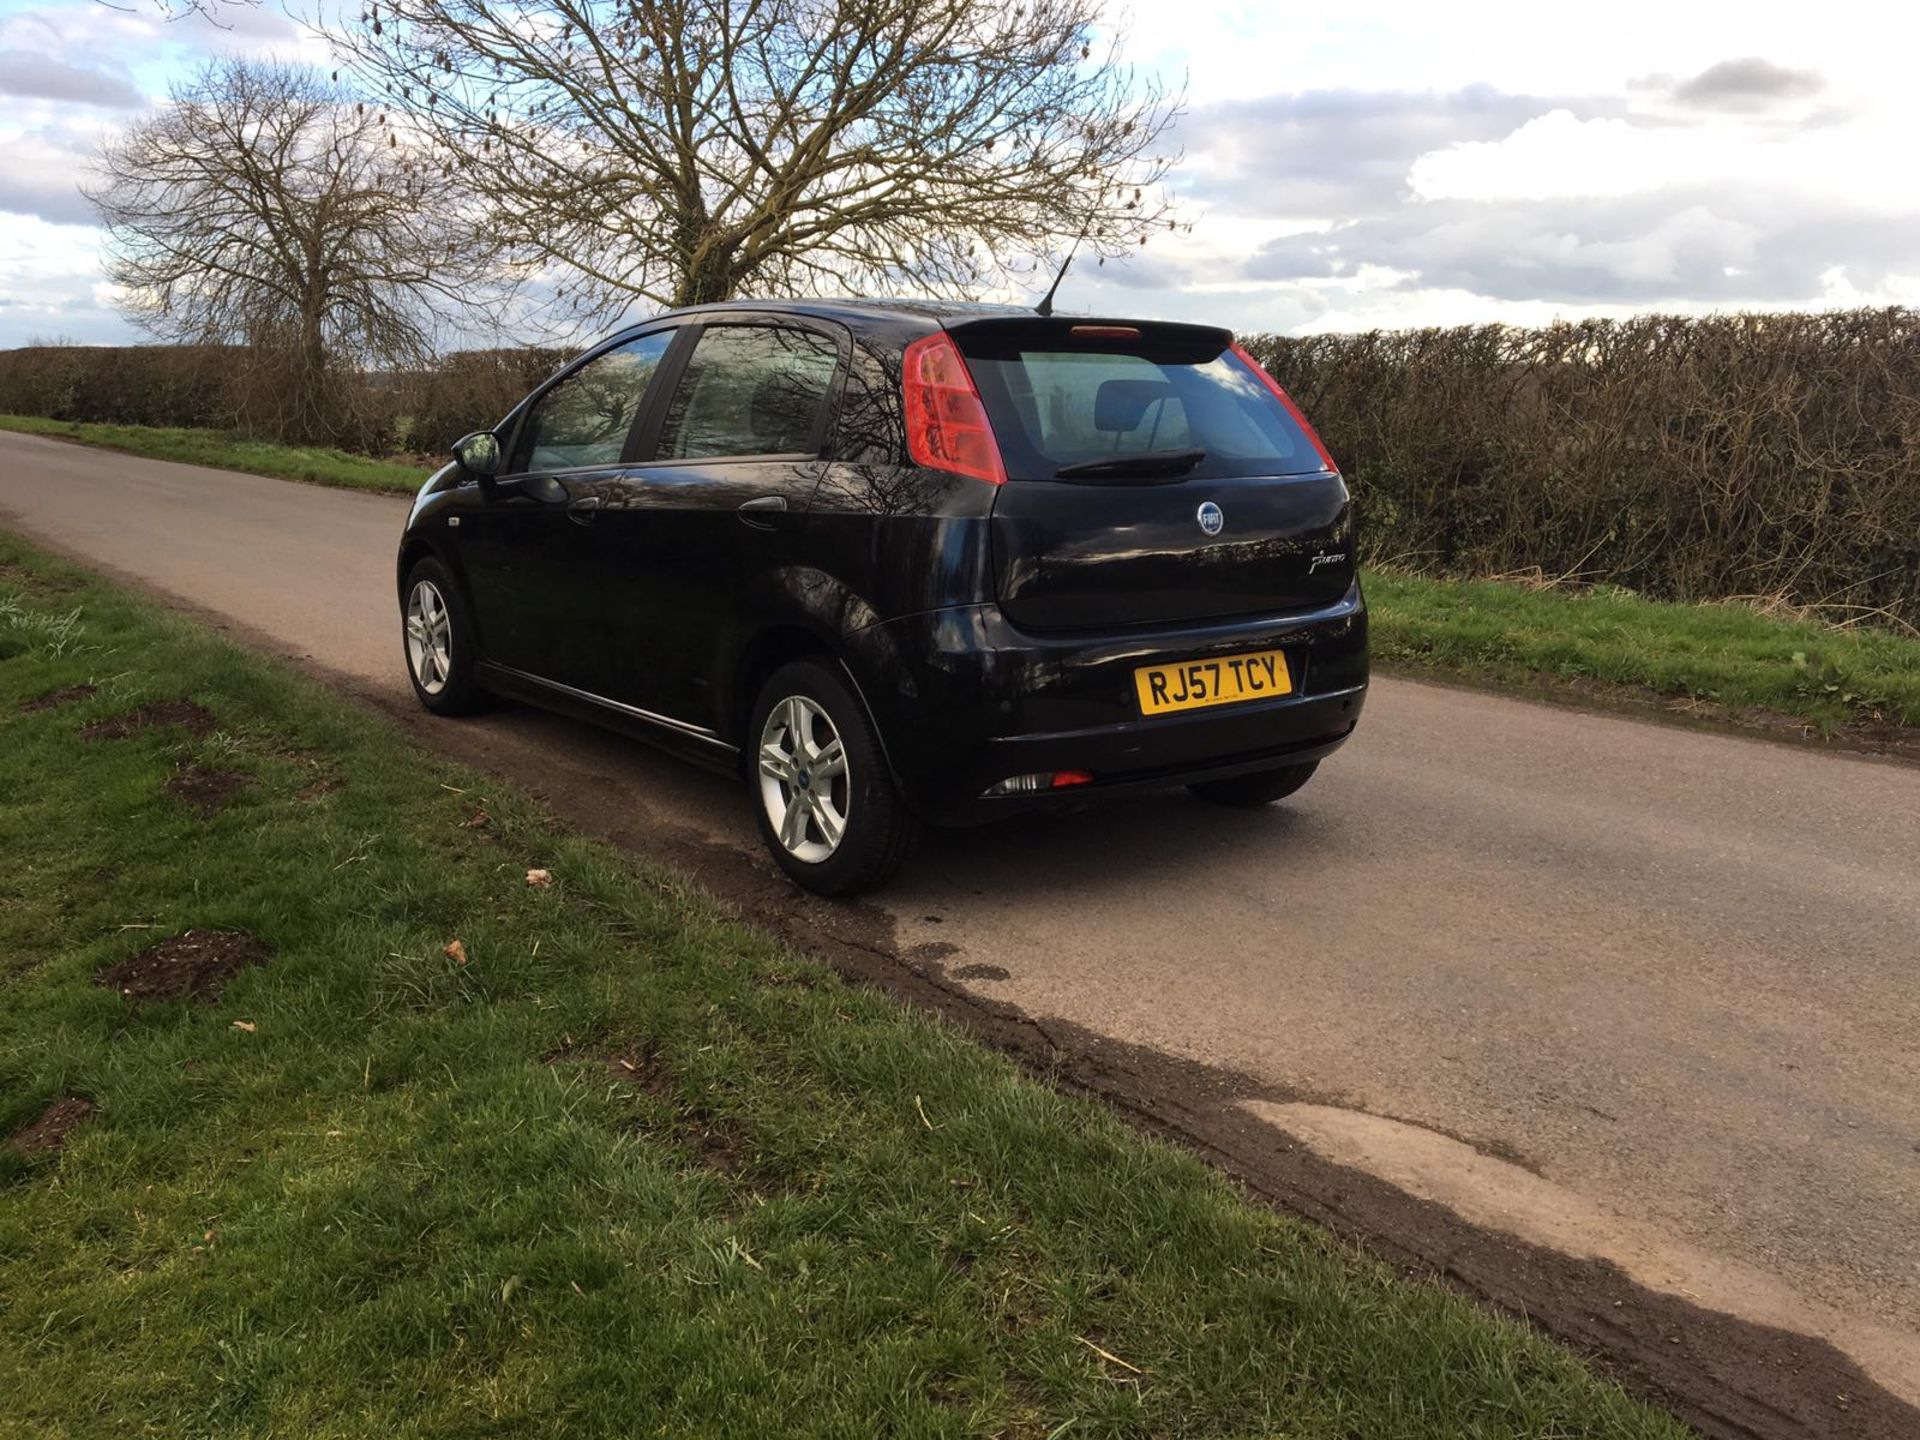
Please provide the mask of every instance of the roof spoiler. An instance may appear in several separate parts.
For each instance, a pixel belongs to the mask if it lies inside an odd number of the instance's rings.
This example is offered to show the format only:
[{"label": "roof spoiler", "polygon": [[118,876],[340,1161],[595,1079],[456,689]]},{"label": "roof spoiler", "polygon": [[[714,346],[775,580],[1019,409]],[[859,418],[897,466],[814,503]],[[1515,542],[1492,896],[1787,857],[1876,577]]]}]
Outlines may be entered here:
[{"label": "roof spoiler", "polygon": [[1233,333],[1223,328],[1185,323],[1112,317],[1060,316],[1043,317],[1028,313],[948,320],[945,327],[969,354],[985,354],[1051,346],[1064,349],[1115,350],[1131,353],[1148,353],[1174,362],[1203,363],[1224,353],[1233,343]]}]

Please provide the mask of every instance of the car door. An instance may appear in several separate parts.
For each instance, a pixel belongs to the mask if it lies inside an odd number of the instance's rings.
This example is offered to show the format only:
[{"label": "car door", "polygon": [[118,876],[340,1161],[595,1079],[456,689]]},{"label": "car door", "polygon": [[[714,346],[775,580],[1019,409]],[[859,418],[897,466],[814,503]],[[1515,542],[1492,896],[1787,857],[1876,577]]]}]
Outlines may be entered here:
[{"label": "car door", "polygon": [[604,683],[608,656],[599,582],[599,554],[592,535],[608,486],[631,451],[648,392],[674,339],[674,329],[665,327],[599,350],[551,382],[524,407],[508,439],[507,463],[480,503],[464,511],[461,545],[481,647],[489,661],[595,694]]},{"label": "car door", "polygon": [[797,559],[800,530],[821,474],[826,421],[850,344],[835,328],[785,317],[744,316],[702,324],[684,339],[639,442],[637,461],[608,486],[599,528],[616,698],[685,724],[719,730],[715,692],[743,633],[773,600],[780,572]]}]

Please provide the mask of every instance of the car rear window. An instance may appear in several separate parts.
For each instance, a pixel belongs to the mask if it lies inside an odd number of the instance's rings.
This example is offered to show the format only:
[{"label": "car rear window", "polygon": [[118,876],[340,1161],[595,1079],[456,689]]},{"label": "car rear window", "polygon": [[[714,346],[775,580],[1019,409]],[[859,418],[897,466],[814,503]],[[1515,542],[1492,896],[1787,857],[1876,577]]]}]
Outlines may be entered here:
[{"label": "car rear window", "polygon": [[1251,369],[1229,350],[1198,357],[1187,347],[1157,347],[1151,341],[1069,348],[1018,348],[969,344],[965,352],[994,429],[1010,479],[1052,479],[1061,468],[1146,453],[1204,451],[1206,457],[1186,473],[1202,478],[1307,473],[1323,469],[1318,451],[1291,414]]}]

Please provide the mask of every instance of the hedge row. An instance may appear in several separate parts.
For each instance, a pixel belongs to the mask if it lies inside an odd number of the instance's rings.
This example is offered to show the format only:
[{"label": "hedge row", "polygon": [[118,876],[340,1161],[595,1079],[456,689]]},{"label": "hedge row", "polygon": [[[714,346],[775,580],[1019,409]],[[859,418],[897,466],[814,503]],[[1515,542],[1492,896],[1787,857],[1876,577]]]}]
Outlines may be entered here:
[{"label": "hedge row", "polygon": [[223,426],[231,423],[231,408],[226,398],[229,381],[241,365],[241,352],[220,346],[147,346],[101,347],[58,344],[0,350],[0,412],[55,419],[158,426]]},{"label": "hedge row", "polygon": [[437,454],[446,452],[454,441],[473,431],[492,426],[568,357],[568,351],[525,348],[458,351],[443,358],[431,371],[403,387],[402,401],[408,412],[407,443],[412,450]]},{"label": "hedge row", "polygon": [[375,375],[329,374],[320,389],[298,369],[235,346],[167,346],[102,347],[54,344],[0,351],[0,412],[72,421],[239,430],[260,438],[328,444],[378,455],[398,447],[439,454],[463,434],[493,424],[567,357],[568,351],[528,348],[455,351],[420,373]]},{"label": "hedge row", "polygon": [[1534,570],[1686,601],[1758,596],[1876,611],[1920,624],[1920,315],[1901,309],[1817,314],[1761,314],[1692,319],[1657,316],[1518,329],[1497,326],[1303,337],[1253,337],[1247,344],[1307,411],[1350,479],[1367,556],[1433,572],[1490,575]]}]

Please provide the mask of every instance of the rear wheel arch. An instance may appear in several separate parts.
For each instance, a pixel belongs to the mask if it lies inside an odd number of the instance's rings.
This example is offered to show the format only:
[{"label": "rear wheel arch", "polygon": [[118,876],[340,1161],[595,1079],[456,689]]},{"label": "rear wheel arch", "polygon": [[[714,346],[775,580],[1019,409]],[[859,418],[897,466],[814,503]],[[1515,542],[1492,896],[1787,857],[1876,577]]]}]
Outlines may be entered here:
[{"label": "rear wheel arch", "polygon": [[889,750],[888,737],[868,694],[866,683],[849,660],[842,647],[805,625],[790,622],[768,627],[752,637],[736,662],[725,706],[730,740],[739,746],[741,773],[750,773],[753,751],[749,732],[753,709],[767,680],[792,661],[810,658],[827,661],[839,672],[866,713],[890,772],[896,773]]}]

